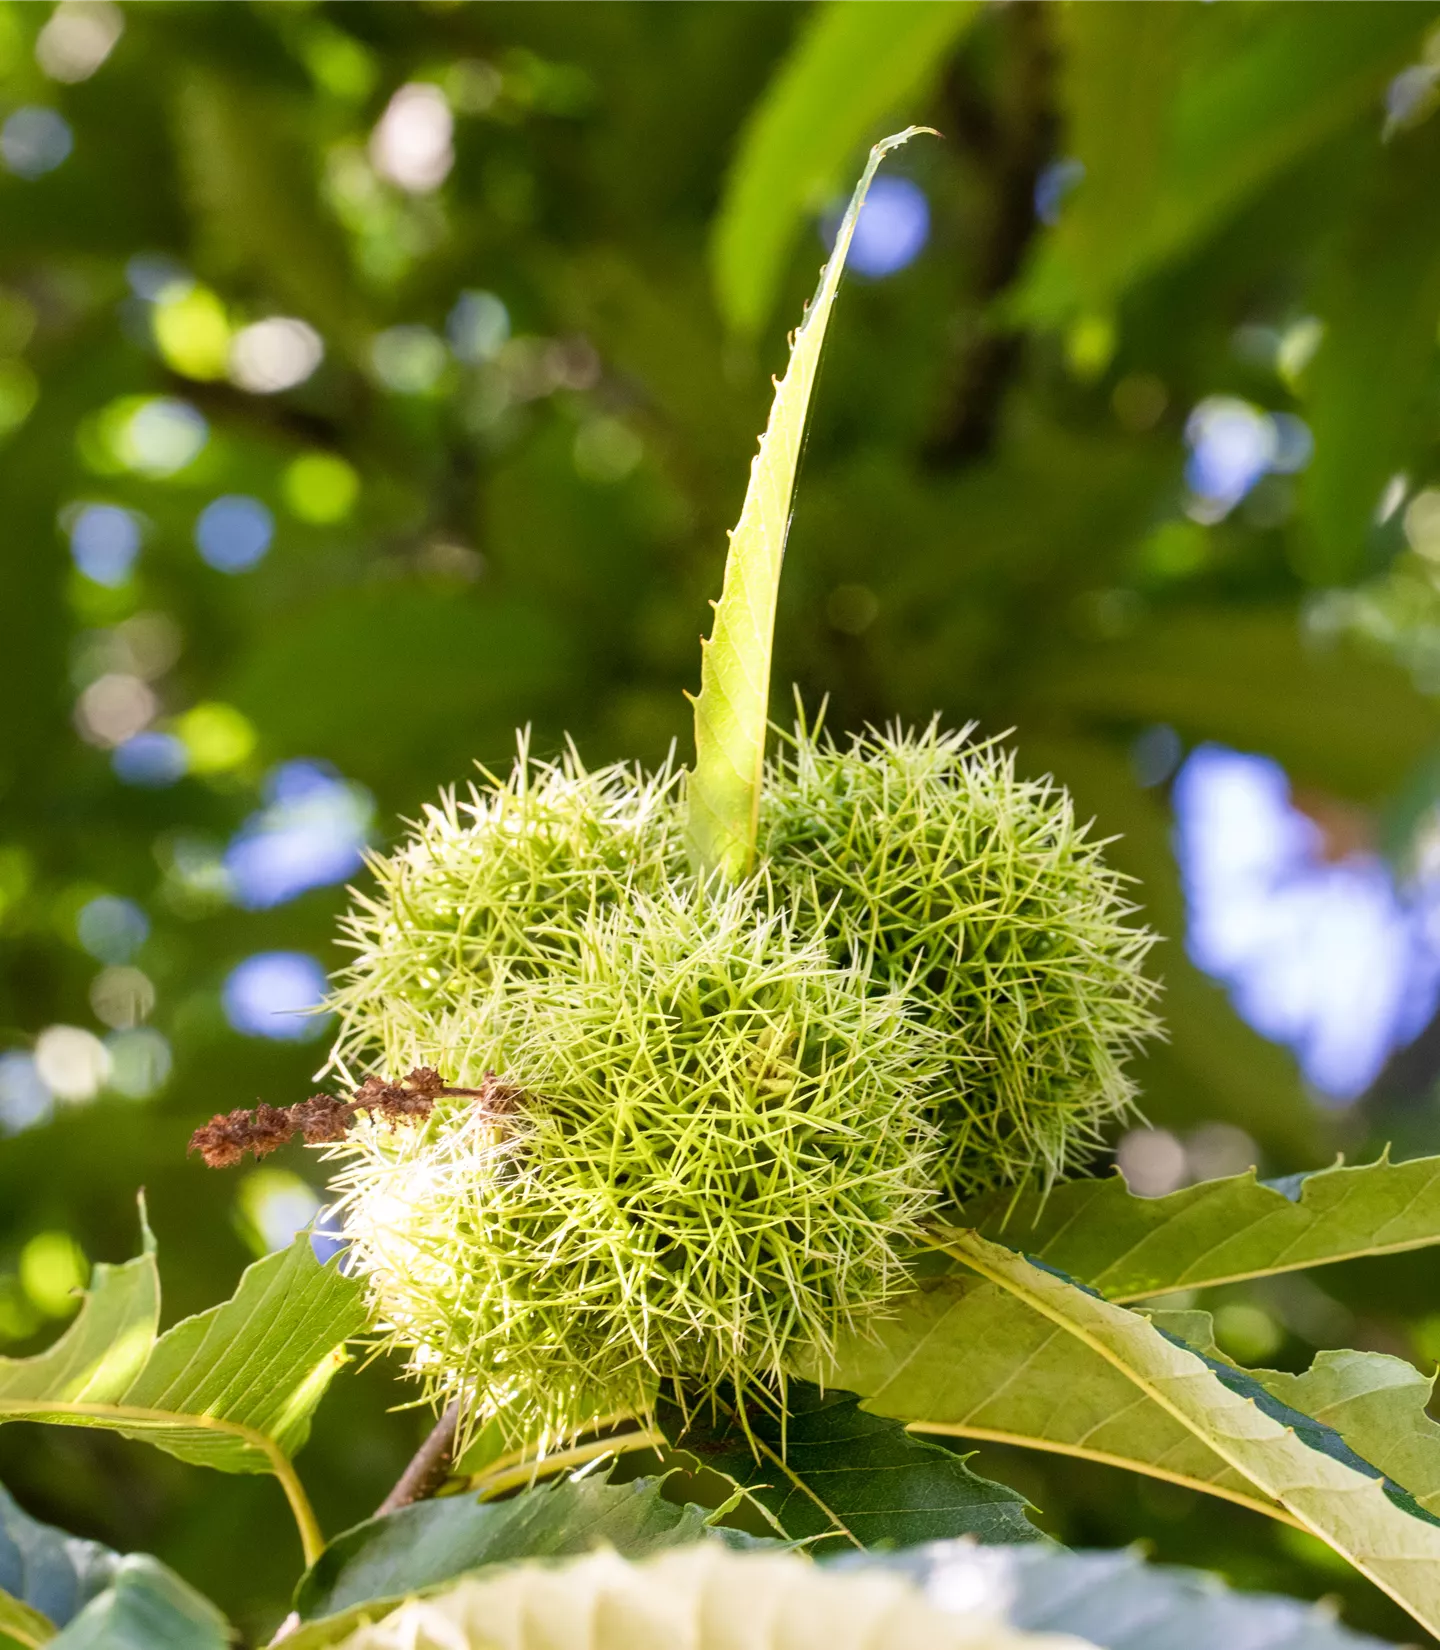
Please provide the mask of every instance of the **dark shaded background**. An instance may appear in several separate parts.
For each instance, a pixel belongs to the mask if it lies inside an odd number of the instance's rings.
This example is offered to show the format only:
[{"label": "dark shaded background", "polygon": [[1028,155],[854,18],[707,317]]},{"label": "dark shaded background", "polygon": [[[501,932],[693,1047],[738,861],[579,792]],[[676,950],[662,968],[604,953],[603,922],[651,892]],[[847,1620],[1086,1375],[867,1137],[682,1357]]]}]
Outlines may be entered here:
[{"label": "dark shaded background", "polygon": [[[1186,959],[1165,777],[1136,764],[1136,740],[1160,727],[1280,760],[1317,817],[1404,862],[1436,799],[1435,588],[1397,513],[1375,520],[1392,475],[1416,492],[1437,472],[1440,174],[1429,4],[1007,5],[980,10],[916,89],[836,157],[757,334],[727,326],[712,277],[710,237],[742,131],[824,7],[603,0],[596,4],[125,4],[121,38],[93,75],[46,74],[48,5],[0,8],[0,112],[58,110],[74,151],[43,172],[20,140],[0,187],[0,1045],[22,1054],[53,1024],[104,1035],[77,915],[102,894],[136,902],[151,931],[129,962],[149,978],[174,1070],[154,1097],[62,1102],[29,1126],[0,1123],[0,1348],[22,1354],[44,1344],[65,1312],[66,1237],[93,1261],[134,1252],[136,1189],[147,1189],[172,1319],[221,1299],[254,1251],[243,1187],[186,1159],[188,1132],[217,1108],[302,1097],[325,1045],[239,1035],[221,1010],[221,984],[242,959],[278,948],[335,963],[336,884],[255,911],[236,907],[215,870],[278,763],[310,758],[371,793],[378,846],[439,787],[509,758],[518,725],[548,754],[568,731],[588,761],[686,755],[697,646],[784,346],[824,252],[815,221],[854,175],[869,139],[914,119],[944,131],[891,163],[923,188],[933,217],[925,251],[890,277],[846,284],[817,401],[782,595],[776,671],[845,729],[894,715],[1012,729],[1024,768],[1057,773],[1107,837],[1157,929],[1171,1038],[1142,1069],[1146,1114],[1182,1140],[1215,1121],[1243,1130],[1274,1174],[1377,1148],[1436,1149],[1433,1030],[1348,1110],[1317,1106],[1286,1052],[1256,1035]],[[0,1475],[32,1513],[121,1547],[152,1549],[252,1628],[277,1620],[300,1556],[275,1484],[215,1476],[103,1435],[17,1425],[0,1432]],[[977,1465],[1029,1492],[1064,1540],[1113,1545],[1144,1535],[1162,1556],[1213,1565],[1241,1584],[1345,1595],[1354,1623],[1406,1636],[1392,1607],[1308,1540],[1223,1504],[1054,1459],[986,1450]],[[1300,1367],[1331,1334],[1428,1362],[1440,1348],[1435,1261],[1422,1254],[1231,1297],[1283,1329],[1278,1361]],[[330,1532],[372,1510],[425,1429],[383,1364],[339,1377],[299,1466]],[[1190,409],[1218,394],[1303,418],[1315,441],[1303,473],[1267,476],[1224,518],[1201,521],[1184,477]],[[123,783],[78,697],[124,661],[134,616],[163,614],[179,652],[152,676],[153,726],[191,744],[192,773],[165,787]],[[231,330],[272,315],[303,318],[325,342],[319,370],[288,392],[251,394],[202,361],[207,293]],[[435,189],[407,191],[377,174],[369,139],[398,87],[438,85],[454,113],[453,166]],[[179,397],[207,420],[207,444],[172,475],[148,475],[126,456],[127,397]],[[261,500],[276,521],[269,554],[241,574],[207,566],[193,540],[200,511],[230,494]],[[122,504],[146,522],[134,569],[114,584],[85,576],[69,549],[77,502]],[[496,294],[509,314],[510,342],[437,356],[463,292]],[[294,504],[298,456],[339,456],[360,484],[348,510]],[[842,78],[816,102],[815,130],[859,94]],[[271,1164],[319,1187],[320,1166],[295,1147]],[[218,704],[229,752],[184,713]],[[1299,347],[1311,317],[1326,330],[1308,366]]]}]

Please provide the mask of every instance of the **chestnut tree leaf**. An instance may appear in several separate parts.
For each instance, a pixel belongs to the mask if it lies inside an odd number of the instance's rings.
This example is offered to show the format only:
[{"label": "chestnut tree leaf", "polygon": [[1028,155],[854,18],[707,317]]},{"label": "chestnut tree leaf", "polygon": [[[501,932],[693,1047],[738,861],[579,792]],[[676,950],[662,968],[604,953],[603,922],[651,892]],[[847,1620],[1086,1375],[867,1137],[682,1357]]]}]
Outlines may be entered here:
[{"label": "chestnut tree leaf", "polygon": [[147,1441],[183,1460],[232,1473],[270,1473],[281,1480],[309,1560],[317,1556],[324,1542],[289,1459],[308,1437],[310,1417],[345,1355],[344,1343],[366,1325],[362,1284],[316,1259],[307,1233],[247,1269],[232,1299],[177,1324],[156,1339],[159,1299],[152,1244],[147,1232],[145,1254],[123,1267],[96,1266],[92,1287],[75,1321],[49,1351],[27,1359],[0,1359],[0,1421],[24,1420],[103,1428]]},{"label": "chestnut tree leaf", "polygon": [[688,782],[688,838],[692,860],[702,873],[720,872],[733,881],[749,871],[755,848],[767,726],[776,600],[808,410],[829,321],[858,216],[881,159],[921,129],[910,128],[875,145],[850,202],[816,293],[794,338],[787,371],[777,385],[769,420],[754,461],[739,521],[730,536],[723,586],[710,638],[702,642],[701,690],[694,698],[696,757]]},{"label": "chestnut tree leaf", "polygon": [[978,1476],[953,1452],[909,1434],[902,1424],[862,1410],[853,1394],[794,1380],[788,1384],[784,1419],[752,1401],[743,1418],[699,1399],[687,1417],[664,1400],[657,1410],[657,1422],[676,1447],[741,1485],[792,1540],[814,1540],[820,1553],[885,1544],[901,1546],[965,1535],[987,1542],[1037,1541],[1044,1538],[1026,1517],[1026,1501],[1018,1492]]},{"label": "chestnut tree leaf", "polygon": [[1118,1368],[1003,1289],[958,1266],[948,1271],[938,1256],[932,1272],[884,1318],[839,1340],[835,1361],[823,1370],[805,1368],[803,1373],[862,1394],[864,1410],[902,1422],[917,1431],[1034,1448],[1135,1471],[1276,1515],[1284,1511],[1196,1434],[1134,1386]]},{"label": "chestnut tree leaf", "polygon": [[1065,1182],[1047,1194],[999,1192],[969,1204],[958,1219],[993,1239],[1019,1248],[1118,1302],[1440,1244],[1440,1155],[1393,1163],[1387,1153],[1371,1165],[1333,1167],[1272,1184],[1258,1180],[1253,1171],[1194,1185],[1158,1198],[1133,1196],[1121,1176]]},{"label": "chestnut tree leaf", "polygon": [[295,1598],[298,1611],[305,1621],[375,1612],[378,1602],[390,1606],[407,1596],[449,1585],[459,1576],[524,1559],[582,1554],[602,1544],[629,1558],[711,1537],[751,1546],[754,1538],[710,1527],[711,1512],[694,1504],[681,1505],[663,1495],[663,1479],[650,1477],[613,1485],[598,1477],[569,1477],[492,1502],[470,1493],[417,1503],[369,1520],[336,1537],[302,1579]]},{"label": "chestnut tree leaf", "polygon": [[1249,1373],[1199,1352],[1134,1312],[1111,1303],[1056,1272],[970,1232],[956,1230],[945,1235],[947,1251],[1118,1371],[1140,1395],[1168,1414],[1295,1521],[1325,1541],[1431,1631],[1440,1628],[1440,1519],[1425,1510],[1405,1488],[1358,1454],[1337,1432],[1275,1398]]}]

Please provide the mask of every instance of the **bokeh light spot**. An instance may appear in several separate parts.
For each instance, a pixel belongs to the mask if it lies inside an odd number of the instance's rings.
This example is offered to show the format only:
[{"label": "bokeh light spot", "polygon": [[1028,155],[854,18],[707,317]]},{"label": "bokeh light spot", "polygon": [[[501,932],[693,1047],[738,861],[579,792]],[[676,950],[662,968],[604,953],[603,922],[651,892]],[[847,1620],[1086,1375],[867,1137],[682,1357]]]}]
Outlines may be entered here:
[{"label": "bokeh light spot", "polygon": [[288,1247],[297,1234],[313,1222],[321,1210],[321,1200],[312,1187],[294,1173],[274,1168],[263,1168],[249,1174],[241,1181],[236,1200],[237,1225],[255,1253],[262,1255]]},{"label": "bokeh light spot", "polygon": [[[930,231],[930,209],[926,195],[919,185],[907,177],[882,174],[874,179],[855,227],[848,262],[851,270],[875,280],[897,273],[916,259],[928,240]],[[832,245],[841,220],[837,212],[826,217],[823,237]]]},{"label": "bokeh light spot", "polygon": [[469,289],[458,297],[447,318],[445,330],[456,358],[469,364],[477,364],[495,359],[511,334],[510,316],[504,302],[493,292]]},{"label": "bokeh light spot", "polygon": [[158,712],[158,701],[152,689],[139,677],[128,673],[110,672],[104,674],[85,688],[78,699],[75,714],[76,728],[87,742],[102,748],[114,748],[127,742],[143,731]]},{"label": "bokeh light spot", "polygon": [[77,936],[82,947],[98,961],[117,966],[129,962],[150,935],[150,922],[144,910],[134,901],[113,895],[103,895],[87,902],[79,911],[76,921]]},{"label": "bokeh light spot", "polygon": [[369,144],[370,161],[378,173],[407,192],[419,194],[432,192],[442,184],[453,165],[453,116],[442,90],[433,84],[412,82],[397,89],[372,133]]},{"label": "bokeh light spot", "polygon": [[219,380],[226,372],[231,346],[231,329],[223,303],[213,291],[187,280],[165,287],[151,312],[151,326],[156,345],[166,364],[185,377],[203,381]]},{"label": "bokeh light spot", "polygon": [[79,1292],[83,1290],[89,1278],[89,1266],[83,1251],[69,1232],[45,1231],[34,1235],[21,1250],[19,1265],[19,1279],[26,1296],[41,1311],[52,1318],[68,1317],[79,1305]]},{"label": "bokeh light spot", "polygon": [[116,747],[111,756],[112,770],[123,783],[143,788],[163,788],[175,783],[187,773],[189,766],[189,757],[185,744],[173,734],[154,730],[146,730],[135,735]]},{"label": "bokeh light spot", "polygon": [[449,364],[449,353],[443,340],[427,327],[413,325],[391,327],[375,336],[371,344],[371,363],[376,376],[385,387],[399,394],[421,395],[430,393],[438,387]]},{"label": "bokeh light spot", "polygon": [[577,473],[583,478],[603,484],[619,481],[634,471],[643,457],[644,447],[640,437],[621,420],[607,416],[586,420],[577,431],[573,448],[573,459]]},{"label": "bokeh light spot", "polygon": [[34,1056],[36,1069],[42,1081],[58,1099],[70,1102],[84,1102],[93,1099],[108,1080],[111,1068],[109,1051],[97,1037],[85,1029],[61,1024],[48,1027],[37,1037]]},{"label": "bokeh light spot", "polygon": [[289,951],[268,951],[248,957],[231,971],[223,986],[222,1001],[226,1018],[235,1030],[245,1035],[285,1041],[305,1041],[323,1034],[326,1017],[314,1012],[322,1003],[328,986],[323,968],[316,959],[304,953]]},{"label": "bokeh light spot", "polygon": [[113,504],[89,504],[81,507],[70,516],[69,539],[72,559],[82,573],[96,583],[109,587],[117,587],[128,580],[141,546],[142,536],[139,519],[130,511]]},{"label": "bokeh light spot", "polygon": [[166,479],[184,469],[197,457],[208,441],[209,427],[202,415],[188,403],[173,397],[124,397],[108,406],[100,415],[96,425],[100,455],[109,467],[128,470],[157,479]]},{"label": "bokeh light spot", "polygon": [[105,1040],[111,1062],[110,1089],[126,1098],[140,1101],[151,1098],[163,1089],[171,1074],[173,1061],[169,1041],[153,1028],[140,1027],[116,1032]]},{"label": "bokeh light spot", "polygon": [[301,454],[287,467],[282,480],[282,493],[288,509],[299,519],[313,525],[328,525],[342,520],[349,515],[358,499],[360,484],[359,476],[353,467],[338,455],[321,452]]},{"label": "bokeh light spot", "polygon": [[1187,950],[1198,967],[1226,984],[1239,1014],[1266,1037],[1293,1049],[1306,1078],[1321,1093],[1340,1102],[1355,1098],[1372,1082],[1393,1050],[1411,1041],[1440,1003],[1440,948],[1424,887],[1399,887],[1379,854],[1361,847],[1334,854],[1317,822],[1294,806],[1284,771],[1270,759],[1203,744],[1190,755],[1178,773],[1172,793],[1177,819],[1177,851],[1188,910]]},{"label": "bokeh light spot", "polygon": [[12,1050],[0,1055],[0,1133],[14,1134],[47,1121],[53,1112],[53,1094],[41,1076],[33,1055],[22,1051]]},{"label": "bokeh light spot", "polygon": [[58,168],[69,156],[73,148],[73,136],[70,126],[56,110],[41,106],[24,106],[11,113],[0,128],[0,158],[10,172],[27,179],[38,178]]},{"label": "bokeh light spot", "polygon": [[267,806],[247,820],[226,851],[224,862],[236,903],[247,909],[267,909],[285,902],[310,889],[342,881],[360,869],[374,807],[370,794],[319,763],[291,760],[273,771],[266,784]]},{"label": "bokeh light spot", "polygon": [[207,506],[197,520],[194,537],[201,556],[211,567],[228,574],[240,573],[254,567],[268,552],[274,535],[274,520],[269,510],[258,500],[246,495],[223,495]]},{"label": "bokeh light spot", "polygon": [[275,394],[295,387],[308,380],[323,360],[324,346],[319,333],[304,321],[287,317],[272,317],[243,328],[235,337],[230,350],[228,365],[231,380],[240,388],[254,394]]},{"label": "bokeh light spot", "polygon": [[229,772],[243,765],[255,751],[258,737],[253,724],[237,708],[221,702],[207,701],[195,706],[175,720],[173,731],[183,744],[191,772],[203,775]]},{"label": "bokeh light spot", "polygon": [[100,68],[124,32],[124,19],[120,7],[111,0],[61,0],[39,32],[35,46],[35,58],[42,71],[51,79],[67,85],[85,81]]},{"label": "bokeh light spot", "polygon": [[130,1030],[146,1020],[155,1007],[156,995],[153,983],[140,969],[127,965],[106,967],[91,983],[89,994],[90,1005],[97,1019],[114,1030]]}]

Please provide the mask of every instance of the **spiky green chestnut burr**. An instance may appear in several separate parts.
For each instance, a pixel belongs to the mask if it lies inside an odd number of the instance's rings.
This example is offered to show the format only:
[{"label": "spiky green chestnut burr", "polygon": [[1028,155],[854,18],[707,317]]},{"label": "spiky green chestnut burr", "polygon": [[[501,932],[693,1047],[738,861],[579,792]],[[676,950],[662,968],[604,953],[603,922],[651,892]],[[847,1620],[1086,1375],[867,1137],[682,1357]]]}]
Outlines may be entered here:
[{"label": "spiky green chestnut burr", "polygon": [[353,954],[330,999],[341,1017],[332,1065],[349,1080],[375,1069],[398,1073],[432,1061],[417,1051],[454,1040],[458,1050],[442,1060],[447,1073],[458,1067],[491,1064],[492,1002],[516,986],[573,963],[585,918],[638,892],[662,890],[685,864],[675,800],[676,776],[667,766],[651,777],[621,765],[588,772],[572,752],[556,764],[530,761],[523,742],[509,776],[470,788],[463,800],[453,790],[426,807],[410,838],[391,856],[372,858],[373,892],[357,896],[342,925],[342,942]]},{"label": "spiky green chestnut burr", "polygon": [[842,747],[800,728],[770,767],[762,805],[759,848],[775,882],[826,937],[836,963],[863,969],[878,990],[899,990],[936,1037],[946,1066],[932,1109],[944,1143],[937,1169],[939,1184],[952,1197],[1037,1176],[1047,1184],[1084,1157],[1107,1125],[1130,1111],[1135,1088],[1123,1069],[1126,1057],[1159,1027],[1151,1009],[1155,989],[1140,967],[1153,938],[1133,924],[1121,877],[1106,866],[1061,786],[1016,778],[1013,755],[931,724],[923,733],[870,734]]},{"label": "spiky green chestnut burr", "polygon": [[[906,1018],[900,994],[867,990],[853,973],[833,965],[821,940],[798,937],[784,912],[757,912],[751,887],[715,898],[690,885],[596,909],[575,925],[573,954],[496,996],[481,985],[514,1100],[502,1110],[442,1099],[422,1131],[361,1125],[337,1151],[345,1163],[338,1181],[356,1262],[371,1287],[379,1322],[438,1396],[461,1396],[473,1421],[495,1413],[517,1437],[566,1433],[600,1413],[648,1410],[659,1381],[707,1388],[779,1378],[785,1353],[798,1348],[823,1361],[833,1338],[907,1286],[903,1267],[933,1196],[934,1128],[926,1118],[927,1033]],[[433,1043],[414,1042],[416,1057],[447,1064],[459,1081],[481,1080],[482,1068],[438,1025]]]}]

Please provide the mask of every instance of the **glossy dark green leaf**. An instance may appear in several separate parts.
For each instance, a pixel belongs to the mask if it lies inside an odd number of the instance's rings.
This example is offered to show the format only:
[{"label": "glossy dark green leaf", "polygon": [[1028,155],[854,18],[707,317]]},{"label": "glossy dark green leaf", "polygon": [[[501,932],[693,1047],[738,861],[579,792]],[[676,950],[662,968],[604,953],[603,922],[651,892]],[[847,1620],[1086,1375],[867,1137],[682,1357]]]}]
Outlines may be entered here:
[{"label": "glossy dark green leaf", "polygon": [[906,1545],[964,1535],[986,1542],[1022,1542],[1043,1539],[1026,1517],[1026,1500],[1013,1490],[975,1475],[955,1453],[909,1434],[902,1425],[861,1409],[854,1394],[791,1382],[785,1420],[753,1402],[744,1417],[752,1435],[748,1438],[738,1415],[698,1405],[688,1418],[671,1404],[662,1405],[659,1421],[676,1448],[739,1483],[793,1541],[819,1539],[820,1547]]},{"label": "glossy dark green leaf", "polygon": [[696,1541],[708,1534],[710,1514],[702,1507],[672,1503],[662,1495],[662,1480],[651,1478],[613,1486],[601,1478],[565,1479],[489,1503],[470,1493],[419,1503],[361,1524],[333,1540],[301,1581],[296,1597],[297,1608],[306,1620],[337,1614],[377,1600],[392,1599],[441,1585],[462,1574],[518,1559],[583,1553],[602,1543],[629,1557]]}]

